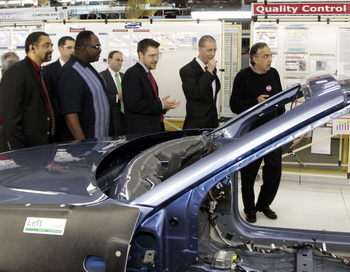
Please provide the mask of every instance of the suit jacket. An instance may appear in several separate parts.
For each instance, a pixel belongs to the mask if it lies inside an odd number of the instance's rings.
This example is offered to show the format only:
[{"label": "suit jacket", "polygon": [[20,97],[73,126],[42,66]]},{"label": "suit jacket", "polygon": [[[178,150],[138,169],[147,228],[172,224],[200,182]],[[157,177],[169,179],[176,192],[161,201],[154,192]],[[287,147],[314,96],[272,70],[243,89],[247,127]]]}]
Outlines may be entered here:
[{"label": "suit jacket", "polygon": [[144,68],[140,63],[137,63],[128,69],[124,75],[122,82],[124,106],[124,122],[126,134],[139,133],[149,133],[160,132],[164,130],[164,127],[160,120],[160,115],[164,112],[162,108],[162,103],[154,92],[149,78]]},{"label": "suit jacket", "polygon": [[[216,105],[217,95],[221,87],[219,78],[216,74],[216,68],[213,73],[213,74],[207,71],[204,72],[202,68],[194,58],[192,61],[180,69],[180,75],[182,82],[182,86],[186,99],[186,115],[183,128],[185,129],[194,128],[214,128],[218,126],[218,117]],[[213,92],[212,83],[215,78],[216,88],[215,95]]]},{"label": "suit jacket", "polygon": [[3,138],[6,150],[11,150],[40,145],[48,144],[50,141],[50,123],[49,119],[50,115],[47,108],[41,85],[34,67],[29,58],[28,57],[18,62],[9,68],[2,78],[3,98]]},{"label": "suit jacket", "polygon": [[[117,87],[113,78],[109,70],[107,69],[101,72],[100,73],[103,78],[104,78],[106,85],[107,91],[109,95],[109,98],[111,107],[113,123],[113,136],[116,135],[124,135],[124,119],[123,115],[125,115],[121,112],[121,108],[120,101],[116,102],[116,97],[118,93]],[[123,79],[124,73],[120,73],[121,78]]]},{"label": "suit jacket", "polygon": [[49,90],[54,97],[56,97],[55,91],[57,87],[57,81],[58,73],[61,67],[61,64],[58,58],[57,61],[54,62],[47,65],[43,67],[43,75],[47,86]]}]

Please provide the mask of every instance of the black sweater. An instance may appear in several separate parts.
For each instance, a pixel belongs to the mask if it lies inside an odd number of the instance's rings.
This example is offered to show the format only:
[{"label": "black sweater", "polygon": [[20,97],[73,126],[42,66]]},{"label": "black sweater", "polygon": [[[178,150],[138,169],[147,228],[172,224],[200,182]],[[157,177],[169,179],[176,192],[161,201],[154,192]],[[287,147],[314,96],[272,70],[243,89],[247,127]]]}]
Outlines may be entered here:
[{"label": "black sweater", "polygon": [[[236,75],[233,86],[232,94],[230,100],[230,107],[232,112],[238,114],[254,106],[258,103],[257,99],[260,95],[265,94],[269,95],[270,97],[282,91],[282,87],[280,82],[280,78],[277,70],[271,67],[267,73],[263,74],[258,74],[250,67],[249,67],[242,70]],[[271,120],[281,114],[285,112],[285,107],[280,107],[259,119],[252,127],[253,129]]]}]

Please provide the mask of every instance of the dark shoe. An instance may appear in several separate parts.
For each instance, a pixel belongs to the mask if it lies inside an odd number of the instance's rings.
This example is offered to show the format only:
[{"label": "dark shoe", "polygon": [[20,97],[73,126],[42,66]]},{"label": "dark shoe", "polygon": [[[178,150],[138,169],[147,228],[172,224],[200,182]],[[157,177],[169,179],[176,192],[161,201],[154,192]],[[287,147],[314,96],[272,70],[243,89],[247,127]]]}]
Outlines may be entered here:
[{"label": "dark shoe", "polygon": [[271,219],[277,219],[277,216],[275,212],[273,211],[268,207],[260,211],[265,215],[265,216]]},{"label": "dark shoe", "polygon": [[250,211],[246,213],[246,221],[250,223],[255,223],[257,219],[256,218],[256,211]]}]

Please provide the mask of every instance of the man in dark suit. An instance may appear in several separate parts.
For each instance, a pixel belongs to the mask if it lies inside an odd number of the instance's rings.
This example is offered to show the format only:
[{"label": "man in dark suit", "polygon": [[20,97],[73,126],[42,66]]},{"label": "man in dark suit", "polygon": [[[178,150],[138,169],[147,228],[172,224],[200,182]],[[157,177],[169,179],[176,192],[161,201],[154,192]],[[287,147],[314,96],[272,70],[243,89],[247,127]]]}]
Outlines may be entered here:
[{"label": "man in dark suit", "polygon": [[140,133],[151,133],[164,131],[163,115],[166,111],[178,107],[180,102],[173,100],[169,100],[170,96],[163,97],[162,99],[159,99],[158,87],[152,75],[151,70],[155,69],[161,55],[159,51],[159,43],[151,39],[143,39],[138,44],[137,50],[139,61],[133,66],[128,69],[125,74],[122,83],[123,94],[125,110],[124,116],[125,134]]},{"label": "man in dark suit", "polygon": [[[14,64],[19,61],[19,59],[16,53],[12,52],[7,52],[9,53],[5,53],[2,57],[2,69],[1,71],[2,77],[6,71]],[[0,135],[2,135],[2,126],[1,128],[2,122],[2,109],[3,99],[1,81],[0,82]],[[4,151],[5,150],[4,145],[4,143],[1,139],[0,142],[0,152]]]},{"label": "man in dark suit", "polygon": [[52,43],[48,35],[44,32],[32,32],[27,38],[25,42],[25,51],[27,55],[25,59],[14,64],[7,70],[2,79],[3,97],[3,138],[6,150],[13,150],[28,147],[47,144],[51,142],[55,131],[55,117],[51,99],[41,73],[41,64],[51,60],[52,52]]},{"label": "man in dark suit", "polygon": [[[4,70],[4,67],[8,61],[17,61],[15,62],[19,61],[19,57],[18,56],[15,52],[11,51],[10,51],[6,53],[4,53],[1,57],[1,64],[3,67]],[[2,74],[4,74],[5,71],[2,70]]]},{"label": "man in dark suit", "polygon": [[120,51],[114,50],[109,53],[108,58],[108,68],[100,73],[103,78],[104,78],[109,96],[111,105],[113,124],[113,129],[112,136],[119,135],[124,135],[124,107],[122,95],[122,91],[121,82],[123,78],[124,73],[119,72],[122,66],[123,60],[123,55]]},{"label": "man in dark suit", "polygon": [[74,53],[75,39],[69,36],[64,36],[59,39],[58,44],[58,49],[60,53],[60,58],[57,59],[57,61],[51,63],[43,67],[43,73],[45,81],[50,92],[55,96],[55,92],[57,85],[57,79],[58,73],[61,67],[69,60],[70,56]]},{"label": "man in dark suit", "polygon": [[196,128],[214,128],[218,126],[218,115],[216,106],[217,96],[221,86],[217,73],[215,56],[217,48],[215,39],[209,35],[205,35],[199,40],[198,47],[198,57],[194,59],[189,63],[180,69],[180,75],[182,82],[182,86],[186,99],[186,115],[183,127],[183,129]]},{"label": "man in dark suit", "polygon": [[[57,79],[60,68],[69,60],[70,56],[74,53],[75,39],[69,36],[64,36],[59,39],[58,44],[58,49],[60,53],[60,58],[56,59],[58,60],[43,67],[43,75],[47,86],[53,98],[53,102],[55,106],[56,112],[56,126],[58,131],[60,131],[62,126],[65,126],[64,121],[60,114],[60,110],[58,105],[57,90]],[[60,141],[59,135],[57,132],[54,140],[56,143]]]}]

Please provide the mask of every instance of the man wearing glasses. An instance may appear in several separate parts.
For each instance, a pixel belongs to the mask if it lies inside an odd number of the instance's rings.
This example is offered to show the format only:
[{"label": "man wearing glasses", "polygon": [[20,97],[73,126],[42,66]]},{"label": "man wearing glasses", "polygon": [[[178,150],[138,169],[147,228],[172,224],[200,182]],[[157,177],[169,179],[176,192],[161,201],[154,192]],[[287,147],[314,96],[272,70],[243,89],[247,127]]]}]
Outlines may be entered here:
[{"label": "man wearing glasses", "polygon": [[166,96],[161,99],[159,97],[159,90],[151,71],[155,69],[161,55],[159,51],[159,43],[151,39],[143,39],[138,44],[137,50],[139,61],[125,72],[122,82],[122,86],[124,103],[124,122],[126,134],[145,133],[151,133],[164,131],[164,114],[169,110],[178,107],[180,102],[173,100],[169,100],[170,96]]},{"label": "man wearing glasses", "polygon": [[[251,66],[240,71],[236,76],[234,80],[232,94],[230,100],[230,107],[233,113],[238,114],[275,95],[282,91],[282,88],[279,75],[276,69],[271,67],[272,59],[272,52],[266,43],[259,42],[253,45],[250,51],[250,62]],[[242,197],[247,221],[255,224],[257,211],[261,212],[267,217],[271,219],[277,219],[277,215],[269,207],[274,199],[278,189],[281,177],[281,157],[282,153],[281,148],[279,148],[241,169]],[[285,112],[285,108],[283,106],[259,118],[252,126],[250,131],[266,123]],[[255,205],[254,185],[257,174],[261,164],[264,159],[264,165],[262,171],[263,184],[257,201]]]},{"label": "man wearing glasses", "polygon": [[80,32],[77,36],[76,40],[74,53],[63,67],[60,69],[57,82],[58,86],[58,98],[61,114],[66,122],[58,131],[60,141],[81,140],[87,138],[98,138],[107,137],[109,133],[109,129],[110,111],[107,93],[103,79],[95,69],[91,65],[92,62],[98,61],[101,51],[101,45],[98,38],[93,32],[85,30]]},{"label": "man wearing glasses", "polygon": [[[59,39],[58,44],[58,49],[60,53],[60,58],[56,61],[44,66],[43,67],[43,74],[46,85],[51,94],[53,98],[53,102],[55,103],[56,115],[56,127],[60,128],[62,121],[64,124],[64,120],[61,119],[59,112],[59,108],[57,104],[57,78],[60,68],[67,62],[74,51],[75,39],[69,36],[64,36]],[[54,138],[55,142],[59,140],[57,137],[58,135],[57,133]]]},{"label": "man wearing glasses", "polygon": [[72,55],[74,51],[75,41],[72,37],[68,36],[64,36],[59,39],[58,44],[58,49],[60,53],[60,57],[58,60],[43,67],[43,72],[44,78],[48,88],[51,92],[54,96],[55,94],[55,90],[57,83],[57,78],[59,70],[69,59],[71,55]]},{"label": "man wearing glasses", "polygon": [[192,61],[180,69],[180,75],[182,82],[182,86],[186,99],[186,115],[183,127],[183,129],[198,128],[216,128],[218,125],[218,115],[216,106],[217,96],[221,86],[217,73],[215,56],[217,48],[215,39],[212,36],[206,35],[201,37],[198,43],[198,57],[193,59]]}]

